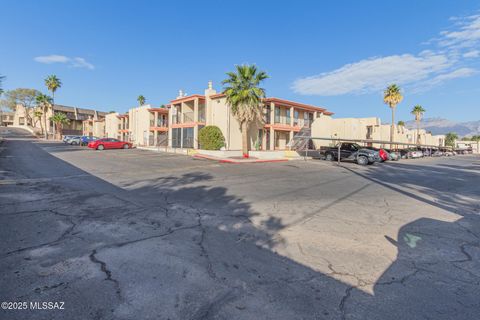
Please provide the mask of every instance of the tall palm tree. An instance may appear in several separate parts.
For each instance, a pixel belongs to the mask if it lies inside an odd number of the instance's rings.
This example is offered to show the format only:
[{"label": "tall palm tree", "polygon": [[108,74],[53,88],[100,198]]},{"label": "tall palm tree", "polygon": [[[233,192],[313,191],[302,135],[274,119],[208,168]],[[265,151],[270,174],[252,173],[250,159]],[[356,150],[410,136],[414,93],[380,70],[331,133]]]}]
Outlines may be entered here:
[{"label": "tall palm tree", "polygon": [[385,104],[386,104],[390,107],[392,112],[392,116],[390,140],[392,142],[394,141],[395,119],[395,109],[398,104],[403,100],[403,97],[401,93],[401,89],[395,84],[391,84],[393,85],[388,86],[384,92],[384,97],[383,99]]},{"label": "tall palm tree", "polygon": [[51,118],[50,116],[50,120],[53,121],[55,125],[57,130],[56,131],[59,137],[59,139],[61,138],[63,126],[69,124],[70,121],[64,113],[55,113]]},{"label": "tall palm tree", "polygon": [[250,123],[256,121],[262,121],[262,100],[265,96],[265,90],[259,86],[262,81],[269,77],[265,72],[257,70],[256,65],[236,65],[236,72],[227,72],[228,78],[221,83],[225,86],[223,92],[226,96],[227,103],[231,106],[232,113],[239,123],[242,134],[242,152],[244,157],[248,158],[249,143],[248,142],[248,131]]},{"label": "tall palm tree", "polygon": [[421,143],[420,142],[420,122],[423,115],[426,111],[421,105],[415,105],[412,110],[411,113],[412,114],[415,116],[415,120],[417,125],[417,144]]},{"label": "tall palm tree", "polygon": [[43,113],[41,110],[37,109],[33,112],[34,123],[33,124],[34,128],[35,127],[37,122],[40,122],[41,132],[42,136],[44,133],[43,125],[42,121],[42,117]]},{"label": "tall palm tree", "polygon": [[144,96],[143,95],[139,95],[137,98],[137,100],[140,106],[144,105],[146,100]]},{"label": "tall palm tree", "polygon": [[4,91],[3,90],[2,83],[5,78],[5,76],[1,76],[0,74],[0,95],[2,95]]},{"label": "tall palm tree", "polygon": [[397,126],[405,126],[405,122],[401,120],[397,122]]},{"label": "tall palm tree", "polygon": [[[54,100],[55,98],[55,93],[62,85],[61,81],[60,80],[56,75],[49,75],[45,80],[45,84],[47,88],[51,93],[52,91],[52,104],[53,108],[55,104]],[[45,130],[47,131],[47,126]],[[55,126],[54,129],[55,131]]]},{"label": "tall palm tree", "polygon": [[36,96],[36,100],[37,106],[39,106],[40,107],[44,116],[44,125],[45,130],[42,129],[45,139],[49,138],[48,137],[48,135],[47,128],[48,128],[47,115],[48,109],[52,106],[53,100],[50,96],[43,94],[39,94]]}]

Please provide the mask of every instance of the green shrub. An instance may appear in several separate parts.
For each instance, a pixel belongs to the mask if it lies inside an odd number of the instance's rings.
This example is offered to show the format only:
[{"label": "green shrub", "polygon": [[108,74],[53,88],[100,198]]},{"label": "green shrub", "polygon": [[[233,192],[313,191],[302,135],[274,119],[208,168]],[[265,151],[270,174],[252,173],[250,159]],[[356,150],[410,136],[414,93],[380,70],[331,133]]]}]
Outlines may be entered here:
[{"label": "green shrub", "polygon": [[199,141],[201,149],[208,150],[220,150],[225,144],[225,140],[223,135],[220,129],[216,126],[206,126],[199,131]]}]

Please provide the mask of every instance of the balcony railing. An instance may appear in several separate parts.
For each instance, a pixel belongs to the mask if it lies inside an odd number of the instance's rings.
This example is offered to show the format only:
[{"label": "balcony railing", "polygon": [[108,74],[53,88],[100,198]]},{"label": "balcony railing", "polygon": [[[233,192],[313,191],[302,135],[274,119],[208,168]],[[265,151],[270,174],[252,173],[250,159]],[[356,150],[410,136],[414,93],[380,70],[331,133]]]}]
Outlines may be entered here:
[{"label": "balcony railing", "polygon": [[274,118],[275,124],[279,124],[290,125],[291,123],[291,118],[289,117],[275,116]]},{"label": "balcony railing", "polygon": [[204,122],[202,123],[206,122],[205,112],[203,111],[204,112],[199,112],[198,117],[198,122]]},{"label": "balcony railing", "polygon": [[305,127],[309,128],[311,124],[311,121],[307,119],[294,119],[294,126],[297,127]]},{"label": "balcony railing", "polygon": [[159,119],[158,119],[156,123],[155,120],[150,120],[150,127],[168,127],[168,122],[167,120]]},{"label": "balcony railing", "polygon": [[182,123],[187,123],[194,122],[194,112],[186,112],[184,113],[183,114],[183,119]]}]

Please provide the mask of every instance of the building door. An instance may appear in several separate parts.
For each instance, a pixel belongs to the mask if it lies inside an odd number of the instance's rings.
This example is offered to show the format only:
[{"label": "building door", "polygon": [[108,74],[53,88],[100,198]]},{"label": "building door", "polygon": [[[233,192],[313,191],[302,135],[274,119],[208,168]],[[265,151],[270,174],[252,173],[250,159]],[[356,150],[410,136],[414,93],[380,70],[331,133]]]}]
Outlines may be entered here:
[{"label": "building door", "polygon": [[270,150],[270,131],[271,130],[267,129],[265,131],[265,142],[266,140],[265,146],[265,150]]}]

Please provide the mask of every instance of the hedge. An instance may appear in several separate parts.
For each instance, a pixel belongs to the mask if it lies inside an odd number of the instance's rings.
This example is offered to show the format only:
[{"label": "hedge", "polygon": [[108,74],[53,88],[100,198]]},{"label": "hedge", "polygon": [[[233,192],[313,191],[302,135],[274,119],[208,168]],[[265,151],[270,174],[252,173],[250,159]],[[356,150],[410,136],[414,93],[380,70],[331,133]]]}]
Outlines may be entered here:
[{"label": "hedge", "polygon": [[216,126],[206,126],[199,130],[199,138],[200,148],[206,150],[220,150],[225,144],[225,140],[223,135],[220,129]]}]

